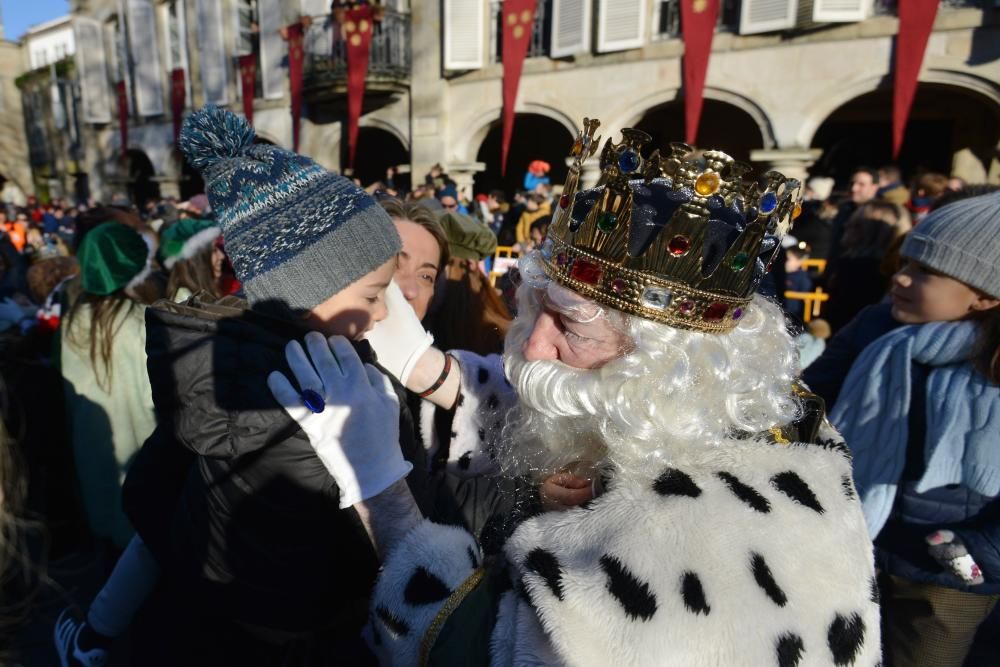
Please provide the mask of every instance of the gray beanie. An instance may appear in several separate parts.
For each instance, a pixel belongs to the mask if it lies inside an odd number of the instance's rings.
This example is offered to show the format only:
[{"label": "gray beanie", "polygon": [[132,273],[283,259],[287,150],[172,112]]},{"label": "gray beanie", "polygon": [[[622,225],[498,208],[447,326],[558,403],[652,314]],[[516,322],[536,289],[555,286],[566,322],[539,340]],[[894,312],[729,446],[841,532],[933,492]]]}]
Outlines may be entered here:
[{"label": "gray beanie", "polygon": [[226,250],[251,305],[275,301],[295,310],[310,310],[393,257],[401,250],[401,241],[390,218],[370,196],[345,178],[329,173],[309,158],[270,145],[254,144],[254,131],[244,118],[216,107],[207,107],[190,115],[185,121],[179,143],[189,163],[203,174],[210,205],[222,229]]},{"label": "gray beanie", "polygon": [[918,224],[906,238],[901,249],[902,255],[958,280],[995,298],[1000,297],[1000,191],[989,194],[957,201],[934,211]]}]

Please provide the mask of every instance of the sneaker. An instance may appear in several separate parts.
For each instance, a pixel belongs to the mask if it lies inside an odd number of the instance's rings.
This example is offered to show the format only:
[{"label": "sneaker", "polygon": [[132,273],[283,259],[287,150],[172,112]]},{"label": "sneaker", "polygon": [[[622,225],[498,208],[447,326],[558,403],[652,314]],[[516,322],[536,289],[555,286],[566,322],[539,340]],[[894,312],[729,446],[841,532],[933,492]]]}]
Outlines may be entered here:
[{"label": "sneaker", "polygon": [[75,618],[68,607],[61,613],[56,622],[54,632],[54,641],[60,660],[61,667],[105,667],[108,662],[108,651],[98,648],[83,651],[78,644],[78,638],[86,623]]}]

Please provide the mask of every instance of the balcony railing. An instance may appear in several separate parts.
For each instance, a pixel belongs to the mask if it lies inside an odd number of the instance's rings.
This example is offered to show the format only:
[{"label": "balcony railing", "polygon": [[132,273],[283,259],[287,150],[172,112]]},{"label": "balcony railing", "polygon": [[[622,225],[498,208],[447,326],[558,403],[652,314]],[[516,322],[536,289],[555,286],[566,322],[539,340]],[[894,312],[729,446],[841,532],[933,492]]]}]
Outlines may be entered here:
[{"label": "balcony railing", "polygon": [[[410,17],[408,13],[386,9],[381,21],[374,23],[369,58],[368,79],[382,79],[396,81],[408,80],[411,68],[410,45]],[[347,74],[346,46],[340,26],[331,15],[313,17],[313,21],[306,33],[304,41],[305,59],[305,78],[309,86],[325,83],[343,82]]]},{"label": "balcony railing", "polygon": [[[654,11],[653,40],[660,40],[677,39],[681,38],[681,21],[680,0],[657,0]],[[739,23],[740,0],[720,0],[720,12],[715,32],[737,32]]]}]

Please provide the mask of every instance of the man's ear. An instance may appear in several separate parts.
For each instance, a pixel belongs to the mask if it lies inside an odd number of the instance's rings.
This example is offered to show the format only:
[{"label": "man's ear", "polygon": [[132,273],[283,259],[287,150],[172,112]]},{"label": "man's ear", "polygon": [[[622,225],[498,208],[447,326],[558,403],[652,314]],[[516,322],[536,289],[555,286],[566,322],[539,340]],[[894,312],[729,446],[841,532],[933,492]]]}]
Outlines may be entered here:
[{"label": "man's ear", "polygon": [[980,293],[977,299],[972,305],[972,310],[979,312],[984,312],[1000,306],[1000,299],[993,298],[987,295]]}]

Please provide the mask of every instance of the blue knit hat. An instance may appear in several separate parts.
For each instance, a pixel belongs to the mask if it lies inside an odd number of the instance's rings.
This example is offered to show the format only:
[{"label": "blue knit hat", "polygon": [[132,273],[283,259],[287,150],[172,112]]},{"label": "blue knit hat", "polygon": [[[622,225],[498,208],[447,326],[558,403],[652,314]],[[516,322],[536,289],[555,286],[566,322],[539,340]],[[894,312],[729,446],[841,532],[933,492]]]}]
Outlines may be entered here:
[{"label": "blue knit hat", "polygon": [[189,163],[203,174],[209,201],[225,238],[226,250],[251,305],[276,300],[295,310],[310,310],[395,256],[402,246],[391,219],[369,195],[345,178],[330,173],[308,158],[271,145],[254,144],[254,131],[245,119],[223,109],[210,106],[187,116],[178,142]]}]

